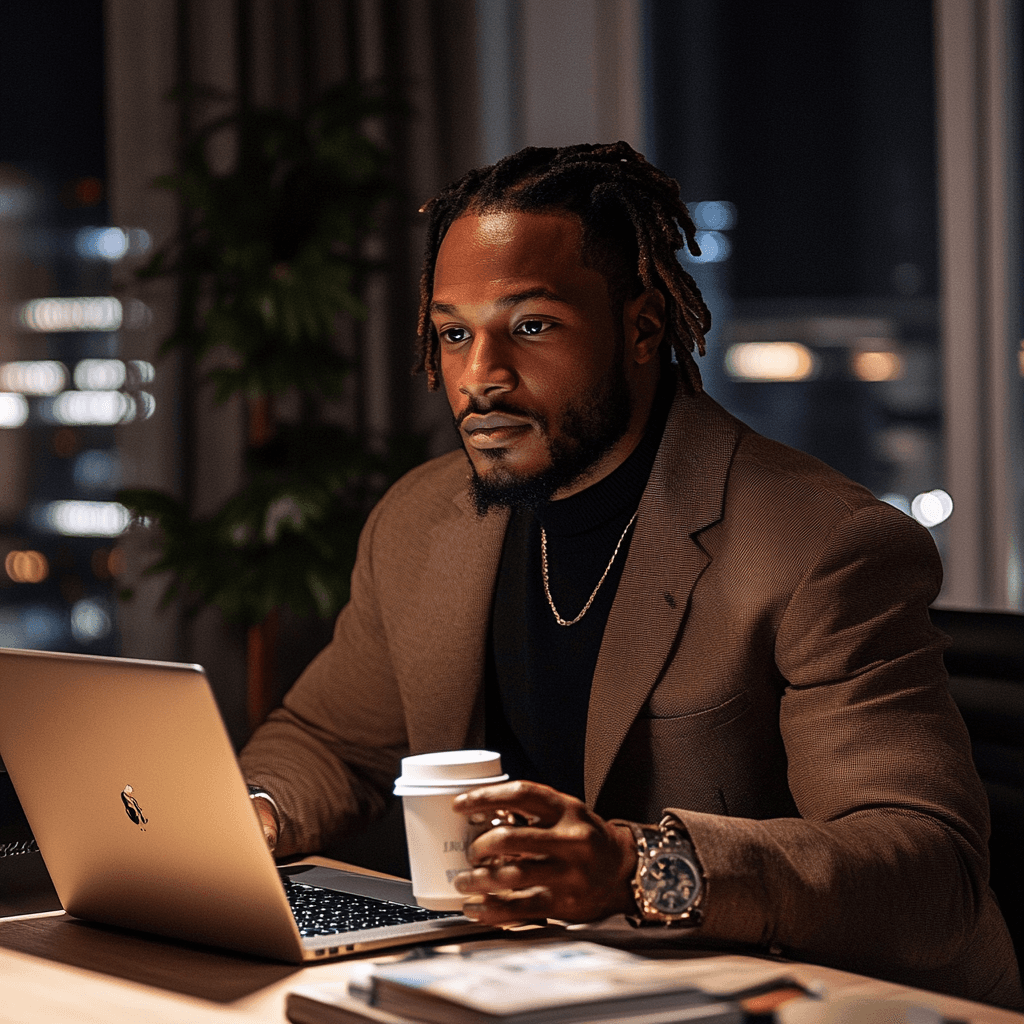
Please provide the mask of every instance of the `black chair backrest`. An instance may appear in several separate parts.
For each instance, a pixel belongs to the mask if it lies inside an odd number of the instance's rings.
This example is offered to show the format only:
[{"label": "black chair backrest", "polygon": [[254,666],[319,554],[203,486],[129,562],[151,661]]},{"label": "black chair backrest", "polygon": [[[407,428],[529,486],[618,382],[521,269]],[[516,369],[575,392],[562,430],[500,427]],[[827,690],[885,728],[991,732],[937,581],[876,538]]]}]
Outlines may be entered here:
[{"label": "black chair backrest", "polygon": [[950,690],[959,707],[970,733],[975,762],[988,796],[992,820],[991,853],[991,886],[997,897],[1013,938],[1019,962],[1024,962],[1024,889],[1021,866],[1024,855],[1024,614],[1001,612],[931,609],[933,623],[952,638],[953,643],[944,656],[950,676]]}]

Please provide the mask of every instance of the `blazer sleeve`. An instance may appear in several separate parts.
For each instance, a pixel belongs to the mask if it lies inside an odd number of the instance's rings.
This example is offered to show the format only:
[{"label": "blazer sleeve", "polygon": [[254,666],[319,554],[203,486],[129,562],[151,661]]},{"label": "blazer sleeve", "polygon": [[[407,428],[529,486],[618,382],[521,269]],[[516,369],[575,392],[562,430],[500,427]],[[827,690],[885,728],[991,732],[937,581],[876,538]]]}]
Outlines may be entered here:
[{"label": "blazer sleeve", "polygon": [[385,809],[400,757],[406,752],[407,742],[403,704],[387,646],[374,584],[374,540],[382,505],[378,505],[368,520],[361,535],[351,582],[350,599],[337,620],[332,640],[309,665],[284,698],[283,702],[254,733],[238,757],[244,775],[249,781],[265,787],[276,799],[281,816],[277,856],[315,852],[340,833],[353,831]]},{"label": "blazer sleeve", "polygon": [[[778,720],[787,754],[789,787],[801,817],[759,821],[673,809],[690,832],[707,877],[706,915],[698,939],[746,942],[803,958],[928,983],[939,969],[956,974],[964,969],[964,950],[981,942],[1004,946],[1009,941],[988,887],[988,803],[973,765],[967,732],[948,692],[942,654],[947,639],[931,626],[927,608],[938,592],[942,567],[930,537],[914,521],[874,503],[854,511],[832,530],[787,601],[776,632],[775,661],[786,682]],[[968,987],[976,991],[983,980],[975,976]]]}]

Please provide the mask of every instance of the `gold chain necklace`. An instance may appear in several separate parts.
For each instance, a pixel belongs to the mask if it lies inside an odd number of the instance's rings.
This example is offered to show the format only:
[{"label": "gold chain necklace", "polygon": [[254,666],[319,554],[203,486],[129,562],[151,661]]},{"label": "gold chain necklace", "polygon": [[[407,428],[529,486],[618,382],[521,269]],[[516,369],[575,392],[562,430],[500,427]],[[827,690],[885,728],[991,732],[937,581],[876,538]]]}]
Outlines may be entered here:
[{"label": "gold chain necklace", "polygon": [[573,620],[566,620],[559,613],[554,603],[550,589],[548,564],[546,532],[542,525],[541,532],[542,573],[544,589],[549,605],[558,625],[565,627],[574,625],[580,621],[589,610],[609,572],[618,554],[625,537],[637,518],[639,510],[638,508],[627,524],[601,577],[580,613]]}]

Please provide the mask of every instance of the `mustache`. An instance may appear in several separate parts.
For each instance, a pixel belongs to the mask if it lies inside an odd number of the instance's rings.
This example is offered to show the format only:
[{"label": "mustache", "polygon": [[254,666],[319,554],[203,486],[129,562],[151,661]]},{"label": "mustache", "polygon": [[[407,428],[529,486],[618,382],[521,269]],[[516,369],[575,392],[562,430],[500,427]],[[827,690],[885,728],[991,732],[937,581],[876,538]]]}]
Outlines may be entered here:
[{"label": "mustache", "polygon": [[498,400],[492,401],[487,401],[471,397],[466,407],[454,416],[454,421],[457,429],[461,428],[464,419],[471,414],[503,413],[531,420],[544,429],[548,428],[546,418],[540,414],[527,408]]}]

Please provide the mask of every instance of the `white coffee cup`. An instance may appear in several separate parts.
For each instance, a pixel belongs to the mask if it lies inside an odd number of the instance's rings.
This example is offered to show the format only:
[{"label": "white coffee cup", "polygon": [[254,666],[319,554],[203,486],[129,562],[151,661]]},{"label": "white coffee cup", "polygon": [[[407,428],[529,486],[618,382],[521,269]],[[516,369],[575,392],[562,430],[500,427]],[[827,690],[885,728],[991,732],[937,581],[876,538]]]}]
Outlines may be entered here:
[{"label": "white coffee cup", "polygon": [[394,793],[402,797],[414,896],[421,906],[434,910],[461,910],[466,897],[454,888],[453,877],[469,866],[466,853],[470,844],[483,829],[469,824],[467,817],[454,811],[451,804],[455,796],[480,786],[506,781],[509,777],[501,771],[500,754],[485,750],[456,750],[413,755],[402,759],[402,773],[395,783]]}]

